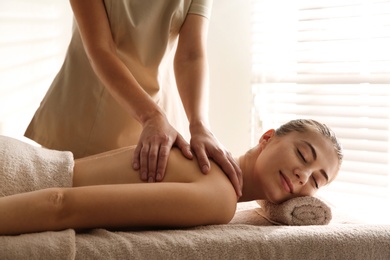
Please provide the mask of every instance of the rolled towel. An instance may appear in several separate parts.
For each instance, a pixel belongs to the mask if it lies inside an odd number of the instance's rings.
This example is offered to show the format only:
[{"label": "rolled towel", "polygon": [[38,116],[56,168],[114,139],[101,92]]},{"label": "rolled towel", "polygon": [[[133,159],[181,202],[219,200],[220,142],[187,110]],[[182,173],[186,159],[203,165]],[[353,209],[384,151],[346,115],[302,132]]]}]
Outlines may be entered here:
[{"label": "rolled towel", "polygon": [[256,210],[258,213],[269,221],[274,224],[283,225],[294,225],[298,226],[307,225],[326,225],[330,222],[332,218],[332,214],[331,209],[327,204],[318,198],[314,197],[307,196],[303,197],[297,197],[286,201],[280,204],[274,204],[270,202],[263,200],[258,200],[257,202],[261,207]]},{"label": "rolled towel", "polygon": [[4,136],[0,136],[0,197],[41,189],[53,187],[71,187],[74,161],[72,152],[64,152],[46,149],[41,147],[34,146],[13,138]]}]

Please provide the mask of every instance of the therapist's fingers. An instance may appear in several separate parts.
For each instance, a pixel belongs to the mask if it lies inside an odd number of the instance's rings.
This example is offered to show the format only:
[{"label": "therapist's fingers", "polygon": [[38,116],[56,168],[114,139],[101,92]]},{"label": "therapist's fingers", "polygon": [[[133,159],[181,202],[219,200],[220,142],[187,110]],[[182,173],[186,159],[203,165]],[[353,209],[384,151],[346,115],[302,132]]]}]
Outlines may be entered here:
[{"label": "therapist's fingers", "polygon": [[[159,151],[157,157],[156,164],[153,165],[154,167],[150,169],[149,176],[152,176],[154,172],[155,174],[155,181],[162,181],[165,175],[166,168],[171,148],[171,144],[162,144],[159,149]],[[148,160],[151,160],[150,156]]]},{"label": "therapist's fingers", "polygon": [[[230,180],[236,192],[238,198],[242,196],[243,181],[242,172],[236,160],[234,160],[234,159],[230,153],[227,153],[226,156],[227,161],[225,159],[224,161],[224,165],[221,165],[221,167]],[[227,163],[228,160],[229,163]]]},{"label": "therapist's fingers", "polygon": [[240,168],[236,160],[232,157],[231,153],[226,150],[211,133],[206,131],[207,132],[201,132],[193,136],[191,140],[191,146],[197,158],[199,166],[203,173],[208,173],[210,169],[210,163],[209,159],[212,159],[215,163],[219,165],[231,182],[235,190],[238,198],[242,196],[242,173]]},{"label": "therapist's fingers", "polygon": [[191,150],[190,144],[179,134],[177,134],[176,141],[174,142],[174,146],[178,147],[181,151],[184,156],[188,159],[193,159],[193,154]]},{"label": "therapist's fingers", "polygon": [[139,167],[141,178],[141,180],[151,182],[160,181],[164,178],[167,163],[172,144],[166,141],[162,143],[155,139],[154,139],[152,143],[148,144],[143,144],[139,154],[140,168]]},{"label": "therapist's fingers", "polygon": [[142,148],[142,143],[139,142],[136,147],[134,151],[133,160],[133,169],[135,170],[139,170],[140,168],[140,152]]},{"label": "therapist's fingers", "polygon": [[133,163],[133,167],[135,170],[139,170],[140,174],[141,180],[146,181],[148,180],[148,161],[149,149],[149,145],[141,142],[139,142],[135,150],[134,149]]},{"label": "therapist's fingers", "polygon": [[208,151],[209,157],[210,158],[218,164],[227,176],[231,182],[236,192],[238,198],[242,196],[242,173],[240,168],[238,164],[231,155],[232,154],[221,147],[217,147],[211,151]]},{"label": "therapist's fingers", "polygon": [[141,180],[150,182],[161,181],[164,177],[170,151],[172,147],[173,143],[172,138],[166,135],[162,134],[163,135],[155,135],[152,137],[145,138],[145,141],[140,141],[134,152],[133,167],[135,169],[139,169],[141,177]]},{"label": "therapist's fingers", "polygon": [[174,127],[171,126],[167,120],[162,120],[158,119],[148,121],[145,125],[134,153],[133,164],[133,168],[140,171],[141,180],[150,182],[161,181],[164,177],[169,156],[171,150],[173,145],[177,146],[186,158],[192,159],[192,155],[189,144],[184,139],[177,131]]},{"label": "therapist's fingers", "polygon": [[147,165],[147,181],[150,182],[154,182],[156,179],[156,171],[158,160],[160,159],[159,156],[159,143],[152,143],[149,148],[148,154],[142,155],[142,156],[141,160],[145,160]]},{"label": "therapist's fingers", "polygon": [[[207,153],[205,152],[200,152],[198,151],[197,155],[202,154],[198,158],[198,162],[203,172],[203,173],[207,173],[209,169],[210,165],[209,158],[213,160],[217,164],[218,164],[229,179],[233,186],[238,198],[242,196],[242,183],[243,183],[241,170],[238,164],[234,159],[230,152],[226,151],[223,147],[217,146],[212,146],[207,149]],[[206,153],[208,157],[203,157]]]},{"label": "therapist's fingers", "polygon": [[192,148],[196,156],[198,163],[199,167],[204,174],[208,173],[210,169],[210,162],[208,156],[208,155],[206,152],[206,150],[203,144],[199,144],[199,143],[195,145],[192,145]]}]

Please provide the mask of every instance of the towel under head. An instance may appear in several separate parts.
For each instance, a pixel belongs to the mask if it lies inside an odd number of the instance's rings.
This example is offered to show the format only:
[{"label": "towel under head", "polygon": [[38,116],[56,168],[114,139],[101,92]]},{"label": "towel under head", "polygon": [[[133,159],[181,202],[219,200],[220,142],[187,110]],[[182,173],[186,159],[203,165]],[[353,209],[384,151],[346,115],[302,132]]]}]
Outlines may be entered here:
[{"label": "towel under head", "polygon": [[264,217],[269,221],[274,224],[285,225],[328,225],[332,218],[332,213],[331,209],[325,202],[318,198],[309,196],[305,196],[303,197],[299,197],[288,200],[280,204],[274,204],[270,202],[263,200],[258,200],[257,203],[262,207],[257,210],[258,214]]}]

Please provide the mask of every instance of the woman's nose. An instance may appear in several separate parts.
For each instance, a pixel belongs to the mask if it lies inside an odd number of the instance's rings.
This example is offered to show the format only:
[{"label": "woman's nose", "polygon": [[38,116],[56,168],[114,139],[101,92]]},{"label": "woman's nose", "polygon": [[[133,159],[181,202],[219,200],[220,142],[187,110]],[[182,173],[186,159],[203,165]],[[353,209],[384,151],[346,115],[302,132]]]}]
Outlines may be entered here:
[{"label": "woman's nose", "polygon": [[299,184],[303,185],[307,182],[309,178],[311,173],[310,174],[310,169],[304,168],[305,169],[297,168],[293,171],[293,172],[297,179],[299,183]]}]

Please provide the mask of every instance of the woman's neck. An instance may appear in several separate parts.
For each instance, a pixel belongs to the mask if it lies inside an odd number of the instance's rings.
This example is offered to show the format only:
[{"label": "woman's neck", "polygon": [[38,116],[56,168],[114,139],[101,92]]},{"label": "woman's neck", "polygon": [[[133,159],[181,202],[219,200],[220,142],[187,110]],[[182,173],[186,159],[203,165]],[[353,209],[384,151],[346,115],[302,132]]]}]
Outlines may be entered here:
[{"label": "woman's neck", "polygon": [[257,158],[260,152],[257,146],[238,158],[238,162],[243,174],[243,187],[242,194],[243,194],[240,198],[238,202],[242,202],[255,200],[262,199],[261,188],[256,185],[254,178],[255,174],[259,174],[254,171],[254,169]]}]

